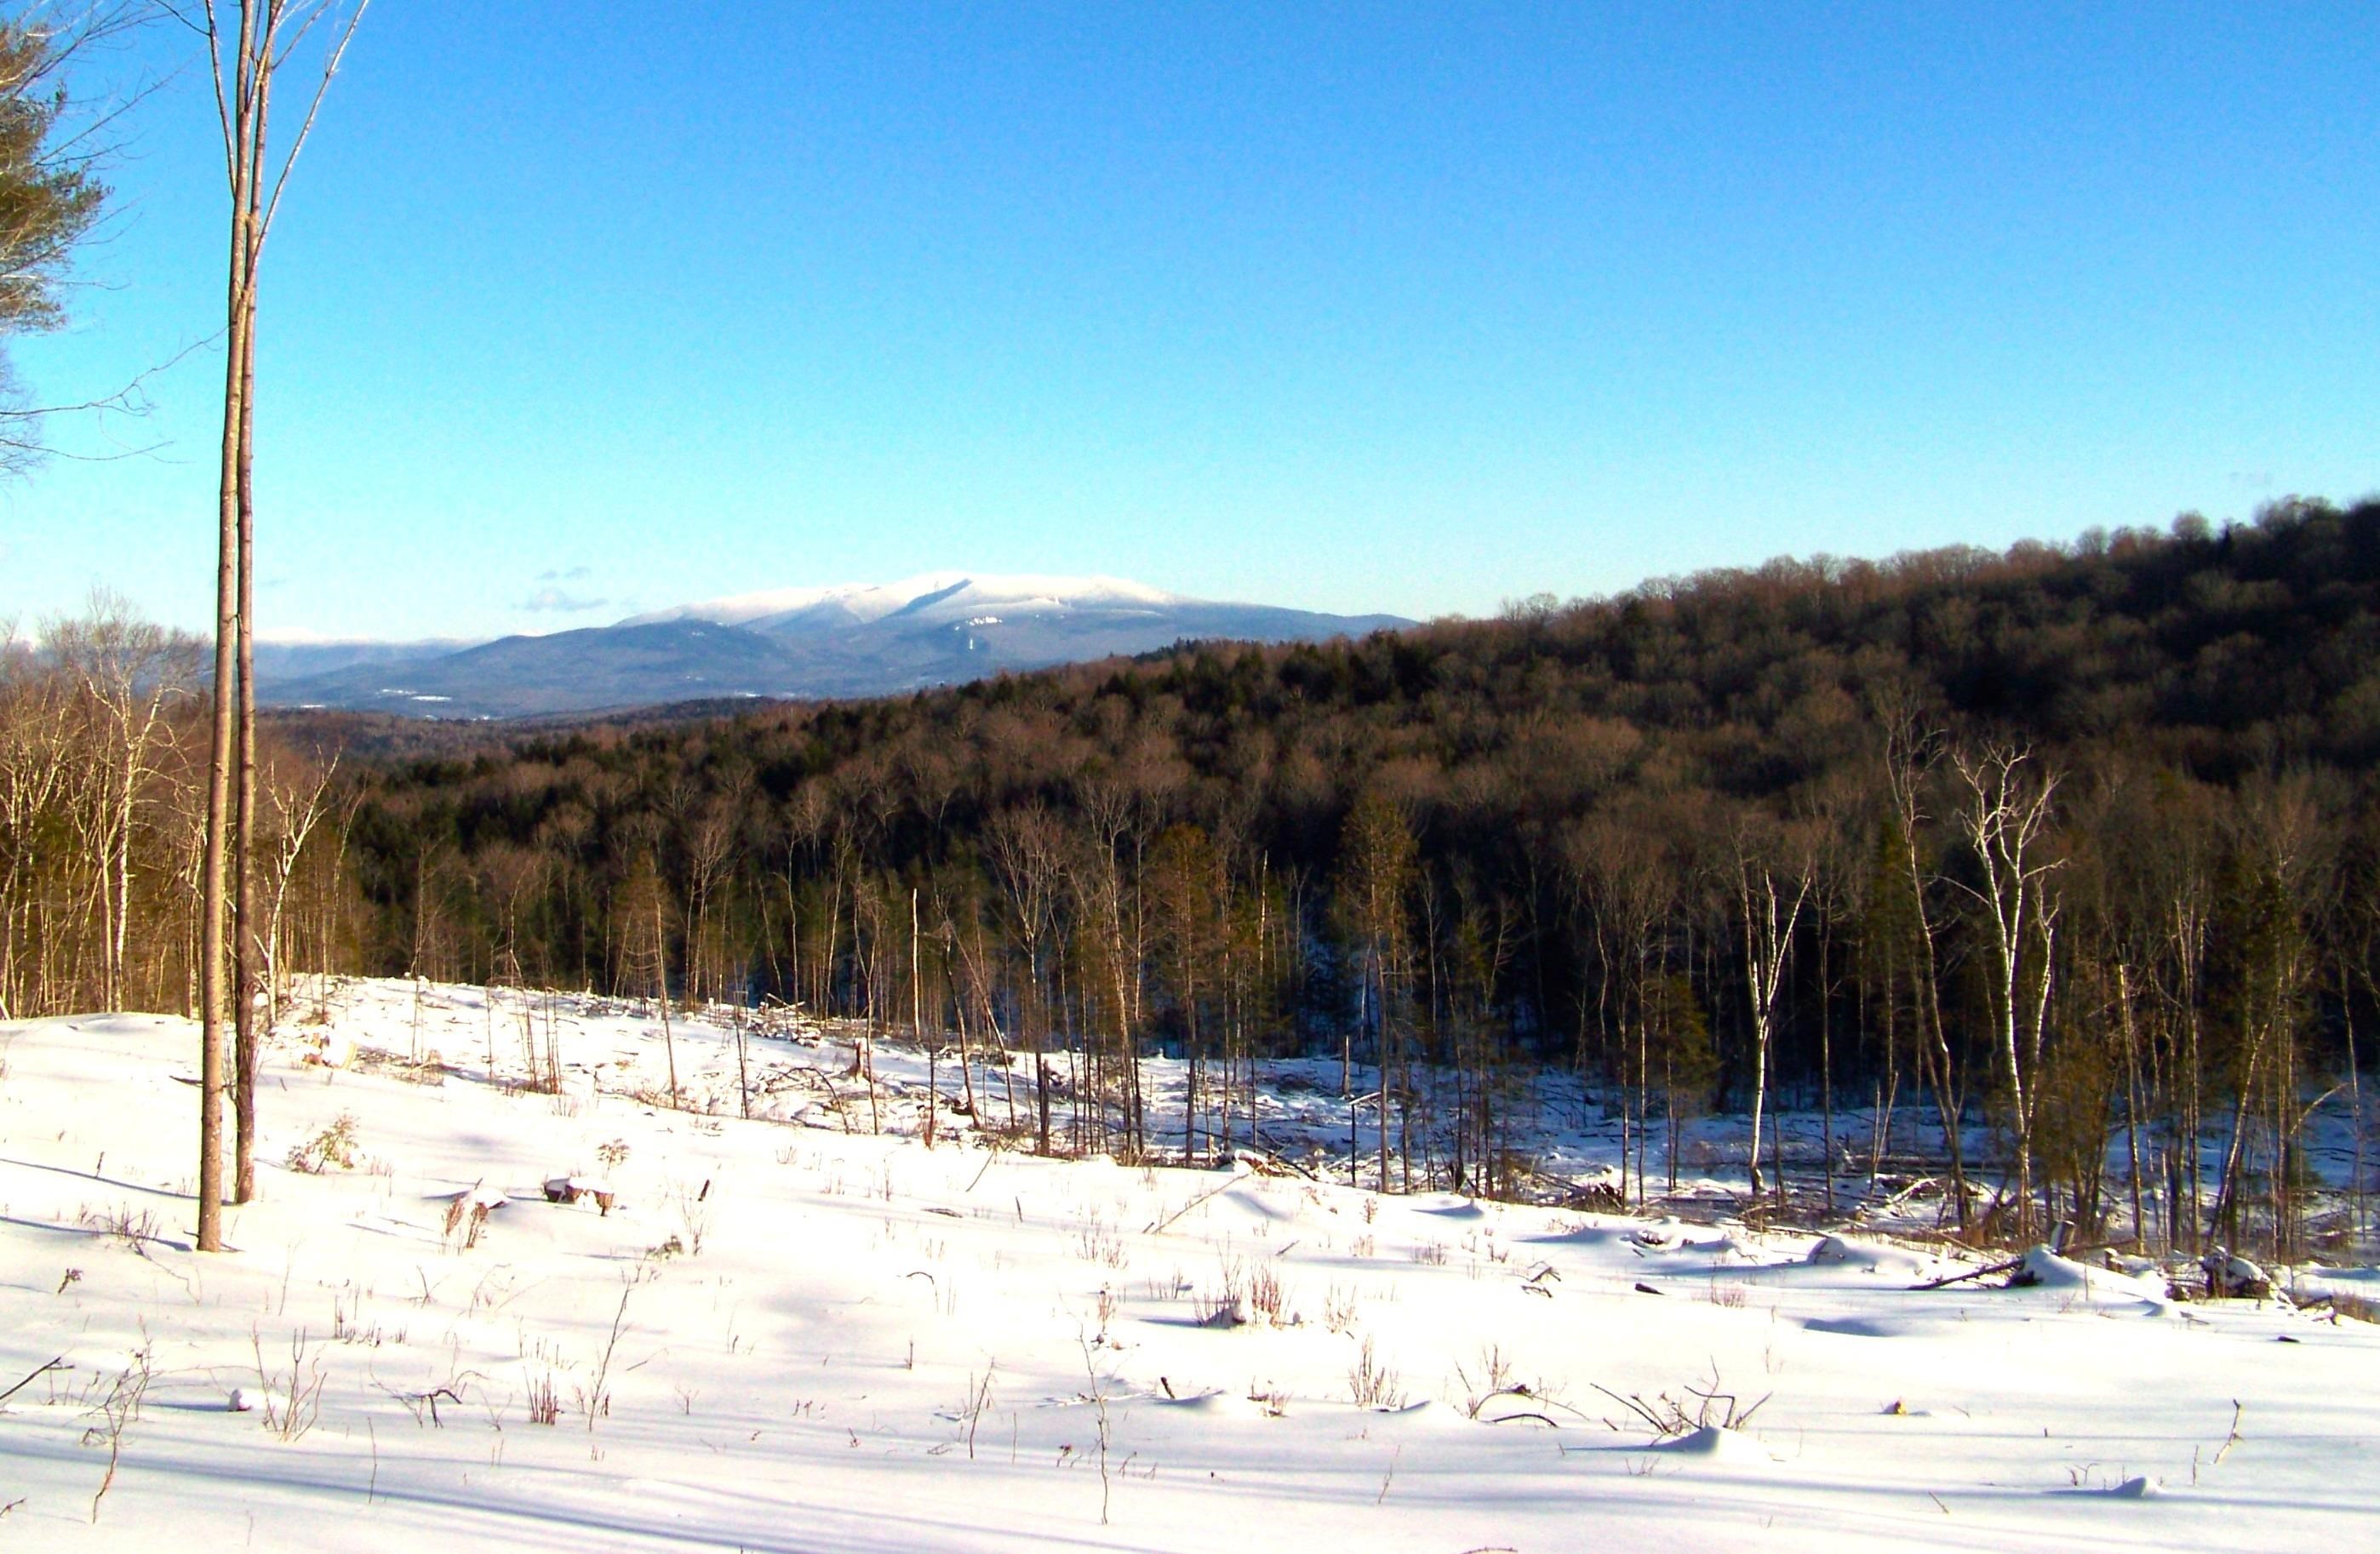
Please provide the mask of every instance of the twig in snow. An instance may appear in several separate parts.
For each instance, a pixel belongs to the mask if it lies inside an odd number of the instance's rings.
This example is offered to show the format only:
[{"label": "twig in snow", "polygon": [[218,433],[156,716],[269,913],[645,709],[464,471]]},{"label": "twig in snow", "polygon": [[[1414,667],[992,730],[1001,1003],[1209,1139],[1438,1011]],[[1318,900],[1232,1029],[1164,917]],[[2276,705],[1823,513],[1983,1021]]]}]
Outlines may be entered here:
[{"label": "twig in snow", "polygon": [[2232,1447],[2240,1443],[2241,1438],[2239,1427],[2242,1411],[2241,1404],[2234,1399],[2234,1414],[2228,1437],[2216,1452],[2209,1469],[2219,1467],[2225,1456]]},{"label": "twig in snow", "polygon": [[1911,1290],[1920,1292],[1936,1290],[1966,1281],[2003,1274],[2012,1273],[2022,1267],[2024,1259],[2019,1258],[1973,1269],[1928,1281],[1911,1286]]},{"label": "twig in snow", "polygon": [[61,1355],[37,1368],[4,1391],[0,1391],[0,1402],[3,1402],[42,1376],[56,1370],[69,1370],[75,1367],[67,1364]]},{"label": "twig in snow", "polygon": [[1232,1177],[1208,1191],[1196,1196],[1176,1210],[1162,1217],[1149,1227],[1145,1233],[1154,1234],[1160,1232],[1191,1210],[1237,1184],[1238,1178]]}]

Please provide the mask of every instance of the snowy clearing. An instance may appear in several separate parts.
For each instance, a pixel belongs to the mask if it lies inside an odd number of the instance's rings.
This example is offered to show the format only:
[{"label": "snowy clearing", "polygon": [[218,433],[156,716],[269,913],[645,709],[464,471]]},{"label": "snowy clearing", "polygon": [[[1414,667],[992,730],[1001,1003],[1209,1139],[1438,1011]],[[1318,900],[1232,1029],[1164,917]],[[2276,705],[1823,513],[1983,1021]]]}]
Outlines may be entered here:
[{"label": "snowy clearing", "polygon": [[[1242,1161],[1226,1170],[1141,1169],[990,1150],[945,1097],[934,1150],[919,1140],[923,1062],[884,1050],[876,1123],[849,1099],[847,1043],[751,1038],[742,1057],[763,1116],[740,1118],[735,1040],[721,1029],[574,1000],[552,1027],[561,1094],[490,1080],[526,1037],[477,989],[366,982],[335,994],[327,1067],[305,1026],[284,1027],[268,1067],[258,1203],[227,1212],[230,1254],[190,1253],[196,1028],[174,1018],[111,1014],[0,1027],[0,1540],[47,1549],[206,1547],[569,1549],[1211,1549],[1328,1535],[1365,1548],[2358,1548],[2380,1542],[2380,1328],[2271,1302],[2169,1302],[2162,1284],[2034,1253],[2030,1288],[1974,1278],[1917,1289],[1981,1268],[1914,1244],[1369,1193]],[[2306,1269],[2303,1291],[2380,1294],[2369,1269]],[[671,1062],[691,1108],[666,1106]]]}]

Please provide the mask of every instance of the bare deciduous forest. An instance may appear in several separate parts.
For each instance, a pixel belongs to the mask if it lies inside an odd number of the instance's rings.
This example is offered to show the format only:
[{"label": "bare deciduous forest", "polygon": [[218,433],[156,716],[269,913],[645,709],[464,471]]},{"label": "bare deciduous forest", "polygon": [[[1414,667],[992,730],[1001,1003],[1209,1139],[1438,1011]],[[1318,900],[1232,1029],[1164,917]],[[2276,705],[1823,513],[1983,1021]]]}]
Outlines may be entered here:
[{"label": "bare deciduous forest", "polygon": [[[1678,1186],[1677,1123],[1717,1110],[1742,1119],[1747,1144],[1732,1168],[1754,1207],[1819,1216],[1910,1158],[1941,1171],[1944,1228],[2001,1241],[2070,1220],[2075,1240],[2315,1250],[2363,1230],[2362,1096],[2380,927],[2380,507],[2290,501],[2245,524],[2088,534],[2077,544],[1769,564],[1319,648],[1212,645],[866,703],[774,706],[702,722],[647,716],[517,735],[286,715],[267,724],[254,881],[271,979],[294,967],[806,1007],[894,1038],[929,1033],[966,1052],[1044,1053],[1015,1142],[1036,1149],[1142,1155],[1153,1131],[1134,1056],[1161,1050],[1189,1061],[1188,1111],[1165,1129],[1221,1152],[1248,1137],[1259,1061],[1328,1054],[1346,1087],[1378,1090],[1334,1167],[1382,1184],[1526,1196],[1536,1186],[1509,1122],[1536,1074],[1573,1067],[1624,1131],[1619,1198],[1653,1202]],[[0,664],[0,1016],[108,1007],[194,1010],[206,720],[190,647],[105,609]],[[2308,1159],[2309,1131],[2326,1124],[2352,1151],[2325,1189]],[[1816,1116],[1823,1154],[1788,1156],[1771,1116]]]}]

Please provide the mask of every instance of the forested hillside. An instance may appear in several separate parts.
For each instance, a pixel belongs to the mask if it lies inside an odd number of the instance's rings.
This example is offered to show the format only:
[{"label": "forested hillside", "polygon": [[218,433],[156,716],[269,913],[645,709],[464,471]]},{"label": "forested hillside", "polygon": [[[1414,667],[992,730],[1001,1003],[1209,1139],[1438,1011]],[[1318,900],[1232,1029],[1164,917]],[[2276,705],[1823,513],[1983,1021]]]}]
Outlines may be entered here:
[{"label": "forested hillside", "polygon": [[[1511,1185],[1499,1108],[1539,1064],[1576,1065],[1629,1124],[1634,1196],[1664,1189],[1669,1118],[1718,1107],[1745,1112],[1752,1140],[1778,1104],[1863,1111],[1828,1147],[1866,1162],[1875,1111],[1923,1113],[1955,1174],[2008,1189],[1947,1200],[1997,1233],[2049,1217],[2141,1223],[2153,1237],[2302,1244],[2342,1228],[2312,1213],[2298,1147],[2310,1117],[2357,1099],[2355,1038],[2374,1018],[2380,863],[2372,764],[2380,748],[2380,506],[2289,502],[2244,525],[2091,534],[2076,544],[1790,563],[1648,584],[1622,596],[1318,646],[1204,646],[893,700],[765,708],[730,720],[558,729],[449,757],[346,760],[318,801],[285,751],[282,813],[321,815],[289,892],[290,957],[364,971],[799,1003],[970,1044],[1073,1055],[1047,1070],[1032,1145],[1134,1151],[1145,1119],[1128,1054],[1160,1043],[1193,1059],[1192,1103],[1219,1145],[1241,1126],[1251,1059],[1314,1051],[1389,1072],[1365,1166],[1385,1182]],[[96,998],[104,892],[69,886],[20,806],[4,822],[11,1010]],[[144,762],[128,898],[174,925],[188,856],[164,761]],[[133,996],[175,1001],[181,927],[155,928]],[[14,730],[52,674],[19,658],[7,687]],[[1773,1159],[1749,1172],[1755,1196],[1785,1188]],[[27,957],[55,962],[37,1001]]]}]

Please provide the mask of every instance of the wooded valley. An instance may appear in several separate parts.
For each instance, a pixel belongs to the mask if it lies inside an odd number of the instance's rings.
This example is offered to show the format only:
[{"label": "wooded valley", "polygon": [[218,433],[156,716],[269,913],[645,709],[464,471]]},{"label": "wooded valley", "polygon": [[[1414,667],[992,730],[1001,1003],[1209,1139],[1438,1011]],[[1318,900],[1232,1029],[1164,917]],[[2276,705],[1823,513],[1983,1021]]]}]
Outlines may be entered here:
[{"label": "wooded valley", "polygon": [[[1324,1053],[1382,1095],[1341,1167],[1381,1184],[1527,1195],[1533,1175],[1505,1131],[1515,1097],[1548,1065],[1575,1067],[1625,1129],[1623,1198],[1656,1201],[1678,1184],[1677,1122],[1715,1109],[1742,1116],[1747,1147],[1732,1169],[1751,1200],[1815,1211],[1813,1176],[1870,1172],[1917,1129],[1946,1172],[1945,1228],[2000,1240],[2071,1220],[2080,1237],[2302,1251],[2355,1238],[2364,1220],[2362,1097],[2380,943],[2380,505],[2289,501],[2247,524],[2092,533],[2071,545],[1773,563],[1321,646],[1209,645],[869,702],[759,706],[729,718],[645,715],[528,730],[291,716],[268,722],[252,924],[273,986],[304,968],[804,1007],[970,1052],[1045,1053],[1020,1147],[1140,1154],[1149,1127],[1135,1055],[1161,1050],[1190,1061],[1189,1132],[1220,1152],[1247,1138],[1257,1062]],[[0,1018],[104,1007],[192,1009],[207,735],[196,652],[104,607],[0,660]],[[2317,1191],[2307,1131],[2350,1119],[2349,1193]],[[1824,1117],[1825,1160],[1787,1159],[1767,1116],[1782,1106]]]}]

